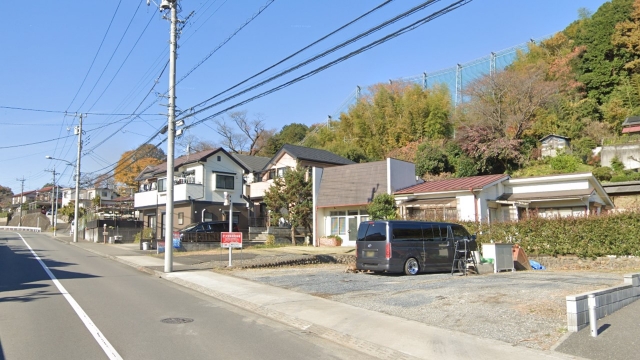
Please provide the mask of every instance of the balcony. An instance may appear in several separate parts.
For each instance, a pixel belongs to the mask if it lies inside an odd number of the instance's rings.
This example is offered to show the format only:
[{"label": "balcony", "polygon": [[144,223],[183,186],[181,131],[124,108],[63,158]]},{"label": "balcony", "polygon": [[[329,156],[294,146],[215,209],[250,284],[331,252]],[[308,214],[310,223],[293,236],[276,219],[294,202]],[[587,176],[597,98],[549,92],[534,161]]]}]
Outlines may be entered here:
[{"label": "balcony", "polygon": [[263,198],[266,190],[273,185],[273,180],[267,180],[269,181],[255,182],[250,184],[249,189],[249,197],[250,199],[254,199]]},{"label": "balcony", "polygon": [[[138,208],[151,206],[162,205],[166,205],[166,191],[160,192],[156,190],[151,190],[147,191],[143,191],[139,192],[134,195],[134,207]],[[190,199],[199,199],[203,198],[203,184],[182,183],[174,185],[174,202],[185,201]]]}]

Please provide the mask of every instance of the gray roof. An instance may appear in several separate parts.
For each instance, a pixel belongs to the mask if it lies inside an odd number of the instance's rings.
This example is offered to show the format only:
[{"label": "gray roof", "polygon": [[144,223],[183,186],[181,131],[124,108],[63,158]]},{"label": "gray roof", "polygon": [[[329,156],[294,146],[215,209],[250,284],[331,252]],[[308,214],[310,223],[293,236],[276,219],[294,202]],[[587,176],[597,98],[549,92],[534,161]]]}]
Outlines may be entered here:
[{"label": "gray roof", "polygon": [[505,193],[496,200],[519,201],[537,201],[558,200],[570,198],[571,199],[580,198],[586,196],[590,196],[594,191],[593,187],[586,189],[569,190],[555,191],[536,192],[528,193],[521,193],[515,194],[509,193]]},{"label": "gray roof", "polygon": [[241,154],[231,153],[234,158],[243,164],[244,164],[247,169],[253,172],[259,171],[263,169],[269,162],[270,158],[266,157],[256,156],[245,155]]},{"label": "gray roof", "polygon": [[365,205],[372,201],[373,197],[378,194],[386,193],[387,187],[386,161],[374,162],[324,168],[318,196],[317,207],[324,207],[358,205]]},{"label": "gray roof", "polygon": [[640,193],[640,181],[628,181],[626,182],[616,182],[612,183],[602,184],[603,188],[608,195],[636,194]]},{"label": "gray roof", "polygon": [[622,126],[636,125],[640,124],[640,116],[631,116],[627,118],[626,118],[623,123]]},{"label": "gray roof", "polygon": [[274,156],[271,161],[275,162],[284,151],[296,159],[338,165],[345,165],[354,164],[356,163],[348,159],[325,150],[311,148],[288,144],[285,144]]}]

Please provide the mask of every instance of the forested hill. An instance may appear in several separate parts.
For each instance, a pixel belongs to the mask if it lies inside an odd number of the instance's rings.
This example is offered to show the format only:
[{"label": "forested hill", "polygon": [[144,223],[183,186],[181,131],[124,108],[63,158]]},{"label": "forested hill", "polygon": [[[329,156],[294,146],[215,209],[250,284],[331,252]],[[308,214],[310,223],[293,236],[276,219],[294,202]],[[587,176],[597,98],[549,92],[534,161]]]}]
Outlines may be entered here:
[{"label": "forested hill", "polygon": [[[362,98],[337,120],[330,122],[329,126],[315,125],[306,131],[305,146],[323,148],[359,162],[379,160],[389,156],[416,162],[420,176],[465,176],[506,172],[522,176],[591,170],[605,180],[614,176],[630,179],[637,175],[617,169],[596,169],[600,159],[591,156],[591,150],[604,141],[620,141],[622,121],[630,115],[640,115],[640,0],[613,0],[604,4],[593,14],[579,9],[579,19],[552,37],[538,44],[531,44],[528,52],[519,54],[518,59],[504,71],[477,80],[466,88],[463,104],[454,109],[447,89],[443,85],[424,90],[419,85],[399,82],[374,85],[370,90],[370,95]],[[539,140],[550,133],[572,138],[572,154],[545,161],[539,160]],[[292,124],[273,136],[272,143],[300,141],[301,137],[299,124]]]}]

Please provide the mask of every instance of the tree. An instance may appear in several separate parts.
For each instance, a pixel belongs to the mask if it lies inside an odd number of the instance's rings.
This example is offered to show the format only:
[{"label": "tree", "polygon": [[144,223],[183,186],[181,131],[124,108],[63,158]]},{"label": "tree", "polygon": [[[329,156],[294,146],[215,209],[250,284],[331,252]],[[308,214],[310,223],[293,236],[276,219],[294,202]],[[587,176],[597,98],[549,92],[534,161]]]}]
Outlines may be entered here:
[{"label": "tree", "polygon": [[257,115],[253,120],[248,119],[246,111],[237,111],[226,114],[232,122],[226,121],[223,119],[218,119],[214,120],[216,127],[216,131],[223,139],[223,146],[227,147],[231,152],[238,153],[245,153],[252,156],[257,154],[266,144],[268,140],[273,134],[274,131],[266,129],[264,120],[261,115]]},{"label": "tree", "polygon": [[0,208],[7,207],[11,205],[13,195],[15,194],[13,192],[10,187],[0,186]]},{"label": "tree", "polygon": [[305,230],[305,237],[311,230],[313,221],[312,216],[312,184],[308,169],[297,166],[295,169],[289,169],[285,172],[284,177],[275,179],[273,185],[265,191],[264,197],[264,201],[268,209],[273,213],[278,213],[285,217],[291,225],[291,236],[292,244],[295,245],[295,229],[302,226]]},{"label": "tree", "polygon": [[392,220],[396,219],[397,215],[397,208],[395,205],[395,200],[393,196],[385,193],[382,193],[375,196],[372,201],[367,207],[367,211],[369,215],[372,220]]},{"label": "tree", "polygon": [[292,123],[283,127],[280,132],[276,133],[266,141],[266,146],[262,148],[261,155],[268,156],[272,156],[286,144],[297,144],[303,140],[309,131],[309,127],[307,125],[296,123]]},{"label": "tree", "polygon": [[470,84],[466,91],[469,101],[462,105],[457,115],[458,129],[458,143],[463,150],[478,163],[478,170],[483,173],[499,173],[520,165],[525,158],[521,152],[520,147],[536,119],[537,114],[553,101],[558,91],[558,83],[554,81],[547,81],[544,69],[540,64],[524,66],[517,70],[508,70],[481,78]]},{"label": "tree", "polygon": [[441,142],[437,143],[425,142],[418,146],[415,163],[416,175],[421,177],[426,174],[435,175],[445,172],[450,172],[451,168],[449,161]]},{"label": "tree", "polygon": [[[70,201],[67,205],[58,209],[59,213],[68,217],[70,223],[73,219],[74,221],[75,209],[75,203],[74,201]],[[79,207],[79,218],[83,217],[85,213],[85,208],[83,207]]]},{"label": "tree", "polygon": [[136,183],[134,179],[148,166],[152,165],[156,165],[162,162],[166,157],[163,151],[153,145],[145,144],[134,150],[128,151],[122,154],[114,171],[114,178],[116,182],[123,184],[129,187],[135,187]]}]

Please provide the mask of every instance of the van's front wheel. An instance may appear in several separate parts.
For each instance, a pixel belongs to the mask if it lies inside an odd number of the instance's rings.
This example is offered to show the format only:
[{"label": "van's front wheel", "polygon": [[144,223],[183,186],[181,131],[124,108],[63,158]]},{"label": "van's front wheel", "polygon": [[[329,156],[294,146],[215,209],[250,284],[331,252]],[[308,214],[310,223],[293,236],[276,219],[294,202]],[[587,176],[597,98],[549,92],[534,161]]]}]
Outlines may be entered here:
[{"label": "van's front wheel", "polygon": [[407,275],[416,275],[419,271],[419,265],[416,259],[414,258],[410,258],[405,262],[404,269],[404,273]]}]

